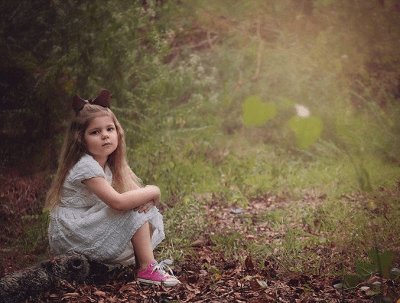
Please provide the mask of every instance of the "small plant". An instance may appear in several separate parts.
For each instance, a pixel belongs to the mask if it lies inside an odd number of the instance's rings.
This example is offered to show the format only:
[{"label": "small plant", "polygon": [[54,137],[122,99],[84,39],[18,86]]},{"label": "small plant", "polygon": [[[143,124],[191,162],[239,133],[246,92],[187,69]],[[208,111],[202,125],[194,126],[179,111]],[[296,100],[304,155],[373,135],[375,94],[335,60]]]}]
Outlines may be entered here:
[{"label": "small plant", "polygon": [[[395,267],[398,257],[394,251],[388,251],[380,252],[378,247],[373,247],[368,253],[366,259],[357,260],[355,267],[356,267],[356,274],[346,274],[342,283],[334,284],[335,288],[339,290],[344,289],[354,289],[359,288],[366,296],[374,299],[374,302],[395,302],[391,300],[397,299],[395,293],[379,280],[384,279],[391,279],[396,281],[400,281],[400,270]],[[379,278],[375,276],[379,274]]]},{"label": "small plant", "polygon": [[395,252],[391,251],[379,252],[378,248],[376,247],[368,251],[368,255],[369,263],[361,260],[356,263],[356,268],[358,275],[362,280],[366,280],[370,278],[373,274],[379,274],[381,277],[389,279],[393,277],[391,270],[393,269],[398,258]]}]

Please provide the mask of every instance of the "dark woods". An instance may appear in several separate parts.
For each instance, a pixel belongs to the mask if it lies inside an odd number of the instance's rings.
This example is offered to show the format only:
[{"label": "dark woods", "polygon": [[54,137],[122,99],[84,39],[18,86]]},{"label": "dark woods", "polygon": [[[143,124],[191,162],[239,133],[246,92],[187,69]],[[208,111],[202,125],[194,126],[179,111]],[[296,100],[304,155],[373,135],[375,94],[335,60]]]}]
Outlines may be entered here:
[{"label": "dark woods", "polygon": [[[84,97],[89,92],[96,93],[89,84],[90,79],[100,75],[105,81],[116,82],[121,76],[121,68],[123,57],[123,50],[112,46],[115,42],[114,32],[120,27],[111,16],[110,1],[71,1],[41,0],[37,1],[18,0],[14,1],[2,1],[0,5],[0,137],[2,147],[0,154],[0,167],[5,169],[15,167],[21,172],[36,171],[56,167],[57,154],[64,129],[64,123],[71,113],[70,102],[72,94],[79,93]],[[103,58],[107,58],[103,65],[97,62]],[[113,89],[113,83],[106,88]],[[125,6],[121,1],[119,6]]]},{"label": "dark woods", "polygon": [[49,75],[49,55],[55,45],[62,40],[60,35],[57,31],[57,13],[51,1],[43,0],[41,1],[3,1],[0,5],[0,31],[1,35],[0,42],[0,117],[1,129],[0,138],[3,147],[0,153],[0,165],[4,167],[14,167],[18,165],[18,169],[28,168],[34,162],[45,167],[54,166],[56,157],[55,146],[55,134],[61,115],[66,110],[60,101],[60,85],[57,77],[60,71],[54,71],[53,75]]}]

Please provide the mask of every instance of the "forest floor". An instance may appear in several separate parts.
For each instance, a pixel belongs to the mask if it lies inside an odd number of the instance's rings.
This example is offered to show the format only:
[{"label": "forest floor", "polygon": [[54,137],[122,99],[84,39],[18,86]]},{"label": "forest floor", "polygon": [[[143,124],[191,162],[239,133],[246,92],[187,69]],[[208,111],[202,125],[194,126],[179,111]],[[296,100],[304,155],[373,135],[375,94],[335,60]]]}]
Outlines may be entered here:
[{"label": "forest floor", "polygon": [[[255,268],[250,257],[246,259],[245,265],[233,260],[227,260],[219,255],[213,254],[209,246],[204,246],[199,249],[199,254],[204,256],[204,260],[210,260],[211,267],[217,269],[220,274],[210,272],[210,268],[205,267],[202,262],[194,261],[189,258],[174,268],[176,274],[182,283],[172,288],[168,289],[158,286],[143,286],[133,279],[132,268],[128,267],[111,271],[101,282],[79,285],[73,285],[66,283],[59,287],[40,296],[40,302],[254,302],[371,302],[371,297],[366,296],[362,291],[347,290],[342,292],[335,289],[333,285],[338,282],[333,279],[328,279],[321,276],[313,275],[292,274],[287,276],[277,276],[278,264],[267,263],[264,269]],[[384,285],[388,290],[395,291],[400,285],[384,279]],[[37,302],[37,297],[33,300],[27,302]],[[372,278],[380,281],[379,277]]]},{"label": "forest floor", "polygon": [[[290,271],[274,258],[268,256],[260,267],[244,249],[238,252],[239,258],[227,258],[225,254],[216,248],[215,244],[210,235],[220,233],[221,237],[230,228],[238,230],[243,214],[237,214],[231,206],[223,206],[215,201],[205,205],[212,226],[198,235],[198,239],[191,244],[191,250],[178,262],[172,268],[182,284],[168,289],[161,286],[144,286],[135,280],[133,266],[128,266],[111,269],[105,274],[97,275],[84,284],[69,283],[65,281],[53,289],[26,300],[26,302],[254,302],[383,302],[383,295],[396,303],[400,297],[400,282],[374,275],[367,281],[362,282],[354,288],[340,289],[333,286],[341,283],[342,279],[323,270],[316,274],[303,273]],[[34,262],[37,256],[33,254],[24,255],[21,250],[3,249],[1,251],[3,265],[8,264],[5,269],[9,274],[29,261]],[[282,206],[286,202],[271,203],[271,197],[263,196],[253,198],[248,207],[241,210],[248,216],[255,216],[262,211]],[[333,244],[330,249],[321,246],[318,253],[325,255],[326,259],[340,253]],[[380,282],[380,291],[373,296],[360,288],[374,283]],[[257,231],[250,233],[242,228],[243,235],[250,241],[258,236]],[[47,250],[47,245],[43,243],[43,252]],[[310,267],[315,266],[310,263]]]},{"label": "forest floor", "polygon": [[[210,233],[223,233],[229,227],[234,228],[238,215],[226,207],[222,207],[216,203],[211,203],[208,207],[209,216],[216,218],[217,225],[211,230],[204,230],[197,240],[192,243],[192,252],[184,256],[183,261],[172,267],[181,284],[169,289],[159,286],[143,286],[134,279],[132,266],[117,268],[111,270],[100,279],[81,285],[73,285],[65,283],[53,290],[42,294],[40,298],[41,302],[254,302],[387,302],[382,300],[383,296],[390,298],[393,302],[397,302],[400,297],[400,281],[396,281],[382,278],[375,274],[367,281],[362,282],[354,288],[338,290],[333,286],[343,282],[339,278],[322,271],[318,274],[309,274],[289,272],[275,258],[267,258],[262,267],[253,262],[252,257],[244,255],[239,259],[227,259],[223,252],[216,251],[215,244],[210,237]],[[258,197],[244,211],[248,214],[256,215],[263,207],[271,207],[271,202],[265,197]],[[379,281],[383,291],[372,297],[360,288],[374,283]],[[341,253],[332,246],[330,251],[321,247],[321,252],[327,256]],[[254,236],[247,233],[246,237],[251,240]],[[238,254],[247,254],[245,249]]]}]

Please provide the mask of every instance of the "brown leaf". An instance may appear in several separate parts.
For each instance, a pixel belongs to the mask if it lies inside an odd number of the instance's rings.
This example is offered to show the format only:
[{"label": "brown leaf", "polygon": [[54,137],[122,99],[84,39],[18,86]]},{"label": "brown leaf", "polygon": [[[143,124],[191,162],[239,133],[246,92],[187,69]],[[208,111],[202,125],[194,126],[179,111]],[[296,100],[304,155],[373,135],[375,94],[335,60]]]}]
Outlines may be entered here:
[{"label": "brown leaf", "polygon": [[253,270],[255,267],[251,257],[249,256],[247,256],[245,260],[245,268],[248,270]]},{"label": "brown leaf", "polygon": [[107,302],[114,303],[118,302],[118,299],[114,296],[115,297],[111,297],[107,298]]},{"label": "brown leaf", "polygon": [[265,298],[253,298],[248,301],[250,303],[265,303],[270,302]]},{"label": "brown leaf", "polygon": [[252,280],[251,279],[250,284],[251,289],[257,291],[255,290],[260,290],[261,288],[261,287],[257,281],[256,280]]},{"label": "brown leaf", "polygon": [[98,290],[93,293],[93,294],[98,296],[105,297],[106,297],[106,293],[102,291]]},{"label": "brown leaf", "polygon": [[76,298],[80,296],[80,294],[78,293],[67,293],[62,297],[65,298]]},{"label": "brown leaf", "polygon": [[185,285],[186,289],[188,289],[191,293],[198,294],[202,292],[197,288],[193,287],[188,284]]},{"label": "brown leaf", "polygon": [[128,285],[124,285],[119,289],[119,293],[120,291],[121,293],[125,291],[133,291],[135,290],[132,285],[126,284]]}]

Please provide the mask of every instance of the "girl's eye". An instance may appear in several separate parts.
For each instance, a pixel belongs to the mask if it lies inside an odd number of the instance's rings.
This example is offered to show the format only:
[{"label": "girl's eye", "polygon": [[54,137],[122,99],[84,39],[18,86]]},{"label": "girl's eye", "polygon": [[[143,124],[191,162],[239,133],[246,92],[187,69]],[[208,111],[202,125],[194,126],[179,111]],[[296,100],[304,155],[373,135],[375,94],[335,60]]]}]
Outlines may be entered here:
[{"label": "girl's eye", "polygon": [[116,129],[114,127],[110,127],[109,126],[108,131],[114,131]]},{"label": "girl's eye", "polygon": [[99,131],[97,130],[93,131],[89,134],[95,135],[99,133]]}]

